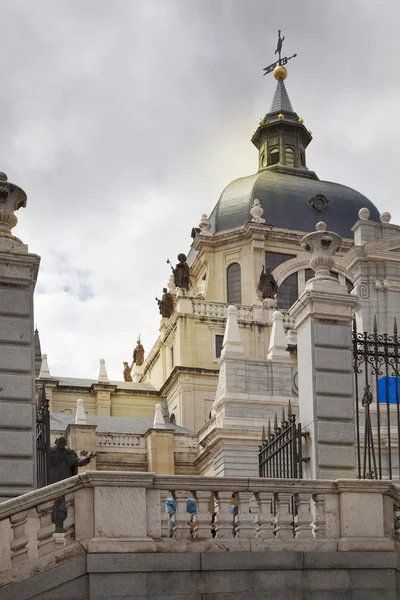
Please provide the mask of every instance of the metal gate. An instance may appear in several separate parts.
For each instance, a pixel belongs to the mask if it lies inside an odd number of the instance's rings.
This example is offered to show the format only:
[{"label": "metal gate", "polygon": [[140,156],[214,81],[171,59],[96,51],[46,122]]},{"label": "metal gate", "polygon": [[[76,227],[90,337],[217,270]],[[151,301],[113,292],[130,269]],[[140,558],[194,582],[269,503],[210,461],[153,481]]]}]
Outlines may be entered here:
[{"label": "metal gate", "polygon": [[289,402],[288,413],[288,419],[285,418],[285,411],[283,407],[282,412],[281,423],[279,427],[277,415],[275,413],[274,432],[271,431],[271,424],[269,420],[266,437],[263,428],[263,441],[259,448],[259,476],[269,478],[303,478],[302,438],[307,434],[303,434],[301,430],[301,424],[296,423],[296,417],[292,412],[290,400]]},{"label": "metal gate", "polygon": [[37,487],[40,488],[48,485],[49,481],[50,457],[50,418],[49,403],[46,397],[45,386],[43,385],[39,388],[39,392],[36,407],[36,449],[37,471]]},{"label": "metal gate", "polygon": [[353,325],[353,362],[355,389],[355,407],[357,446],[358,478],[363,479],[399,479],[400,453],[400,394],[399,385],[400,365],[399,340],[396,319],[394,319],[393,335],[378,334],[376,317],[374,317],[373,333],[358,333],[355,319]]}]

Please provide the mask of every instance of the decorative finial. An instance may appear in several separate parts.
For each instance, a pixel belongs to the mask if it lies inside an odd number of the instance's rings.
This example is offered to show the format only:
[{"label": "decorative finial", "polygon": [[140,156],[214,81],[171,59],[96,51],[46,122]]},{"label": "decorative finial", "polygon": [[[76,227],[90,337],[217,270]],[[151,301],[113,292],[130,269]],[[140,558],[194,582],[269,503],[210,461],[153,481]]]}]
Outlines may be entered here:
[{"label": "decorative finial", "polygon": [[391,214],[388,212],[384,212],[380,215],[380,219],[381,223],[390,223],[391,219]]},{"label": "decorative finial", "polygon": [[258,199],[254,199],[253,205],[250,211],[252,217],[252,222],[263,223],[265,223],[265,219],[262,218],[264,211]]},{"label": "decorative finial", "polygon": [[98,383],[104,383],[108,384],[109,382],[104,358],[103,358],[101,359],[100,360],[100,364],[98,378]]},{"label": "decorative finial", "polygon": [[304,119],[303,118],[299,118],[298,120],[299,124],[304,124]]},{"label": "decorative finial", "polygon": [[283,120],[284,118],[284,116],[281,112],[278,116],[278,119]]},{"label": "decorative finial", "polygon": [[79,425],[86,425],[88,424],[86,415],[84,405],[83,399],[78,399],[77,402],[77,406],[74,424]]},{"label": "decorative finial", "polygon": [[211,224],[207,216],[207,214],[203,214],[200,221],[199,226],[201,235],[212,236],[211,229]]},{"label": "decorative finial", "polygon": [[155,409],[155,415],[153,423],[153,429],[166,429],[166,425],[163,416],[161,408],[161,404],[156,404]]},{"label": "decorative finial", "polygon": [[278,30],[278,38],[277,47],[274,54],[278,54],[279,59],[275,62],[264,68],[264,75],[274,72],[274,75],[277,80],[284,80],[287,75],[287,71],[284,67],[289,60],[297,56],[297,54],[293,54],[292,56],[288,57],[281,57],[283,41],[285,40],[285,36],[281,37],[281,30]]},{"label": "decorative finial", "polygon": [[41,359],[41,366],[39,375],[39,379],[51,379],[51,375],[49,369],[47,357],[47,354],[42,354]]},{"label": "decorative finial", "polygon": [[369,216],[370,216],[370,212],[368,208],[364,207],[365,208],[361,208],[358,212],[358,215],[360,220],[368,220]]},{"label": "decorative finial", "polygon": [[327,226],[325,222],[321,221],[316,224],[316,231],[308,234],[303,237],[301,241],[301,247],[312,253],[310,262],[310,266],[315,272],[316,279],[328,279],[333,282],[339,284],[338,280],[329,274],[334,265],[334,255],[339,249],[343,239],[337,234],[327,230]]}]

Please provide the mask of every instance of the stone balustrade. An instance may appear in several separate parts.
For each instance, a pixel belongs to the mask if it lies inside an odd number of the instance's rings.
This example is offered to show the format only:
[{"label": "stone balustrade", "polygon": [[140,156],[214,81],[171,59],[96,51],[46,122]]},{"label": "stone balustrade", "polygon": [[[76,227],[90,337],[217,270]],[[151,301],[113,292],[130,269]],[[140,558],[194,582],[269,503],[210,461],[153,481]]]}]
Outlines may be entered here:
[{"label": "stone balustrade", "polygon": [[[90,471],[0,504],[0,588],[84,553],[245,551],[249,552],[282,551],[316,551],[320,552],[367,551],[393,551],[400,542],[397,512],[400,501],[400,487],[389,482],[360,480],[319,481],[231,477],[227,478],[188,476],[162,476],[151,473]],[[52,511],[56,500],[64,500],[68,511],[63,533],[54,534]],[[167,515],[164,502],[173,494],[177,514]],[[186,513],[188,496],[196,501],[197,515]],[[232,512],[234,504],[238,507],[236,516]]]},{"label": "stone balustrade", "polygon": [[[205,316],[217,318],[226,319],[228,304],[226,303],[211,302],[203,300],[194,299],[192,302],[194,315]],[[238,321],[253,321],[253,306],[237,305],[238,313]]]}]

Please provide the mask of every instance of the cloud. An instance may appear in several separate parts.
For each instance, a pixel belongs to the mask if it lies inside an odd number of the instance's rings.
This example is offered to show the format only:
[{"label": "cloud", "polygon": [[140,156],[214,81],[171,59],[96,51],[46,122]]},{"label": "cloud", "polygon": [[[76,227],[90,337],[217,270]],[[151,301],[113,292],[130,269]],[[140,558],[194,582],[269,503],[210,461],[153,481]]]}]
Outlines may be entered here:
[{"label": "cloud", "polygon": [[287,86],[294,107],[313,131],[314,139],[308,150],[308,164],[320,177],[355,187],[372,199],[381,210],[390,210],[394,222],[400,222],[400,211],[396,200],[399,127],[396,110],[399,100],[397,36],[398,4],[391,0],[383,10],[374,1],[354,0],[333,2],[284,0],[276,4],[262,0],[113,0],[35,0],[3,0],[2,11],[3,24],[0,58],[3,85],[0,100],[0,168],[28,193],[28,208],[19,210],[16,232],[42,259],[34,306],[42,344],[54,374],[95,377],[100,356],[106,358],[110,378],[122,378],[122,360],[129,360],[139,332],[148,353],[158,334],[159,316],[155,298],[171,275],[166,260],[189,248],[191,229],[205,212],[210,213],[225,185],[236,178],[256,171],[257,153],[250,141],[251,132],[268,109],[276,85],[272,77],[262,77],[262,68],[274,60],[277,28],[284,30],[286,52],[299,54],[290,64]]}]

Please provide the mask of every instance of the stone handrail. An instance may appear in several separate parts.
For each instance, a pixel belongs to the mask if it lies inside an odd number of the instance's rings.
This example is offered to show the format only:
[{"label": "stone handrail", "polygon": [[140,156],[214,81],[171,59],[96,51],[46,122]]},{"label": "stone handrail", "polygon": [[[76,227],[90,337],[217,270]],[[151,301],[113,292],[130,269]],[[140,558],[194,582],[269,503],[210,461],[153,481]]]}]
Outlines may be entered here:
[{"label": "stone handrail", "polygon": [[[212,302],[194,299],[192,302],[193,308],[193,314],[201,316],[207,316],[217,318],[225,319],[227,315],[228,303]],[[253,321],[253,306],[237,305],[238,313],[238,321]]]},{"label": "stone handrail", "polygon": [[[83,553],[144,552],[263,551],[269,550],[301,551],[393,551],[397,542],[397,508],[400,503],[400,487],[384,481],[354,480],[319,481],[233,477],[229,478],[156,475],[152,473],[90,471],[0,504],[0,588]],[[65,500],[68,510],[63,533],[55,534],[52,513],[55,500]],[[172,492],[177,514],[167,515],[165,502]],[[192,516],[186,512],[188,495],[196,501],[197,514]]]}]

